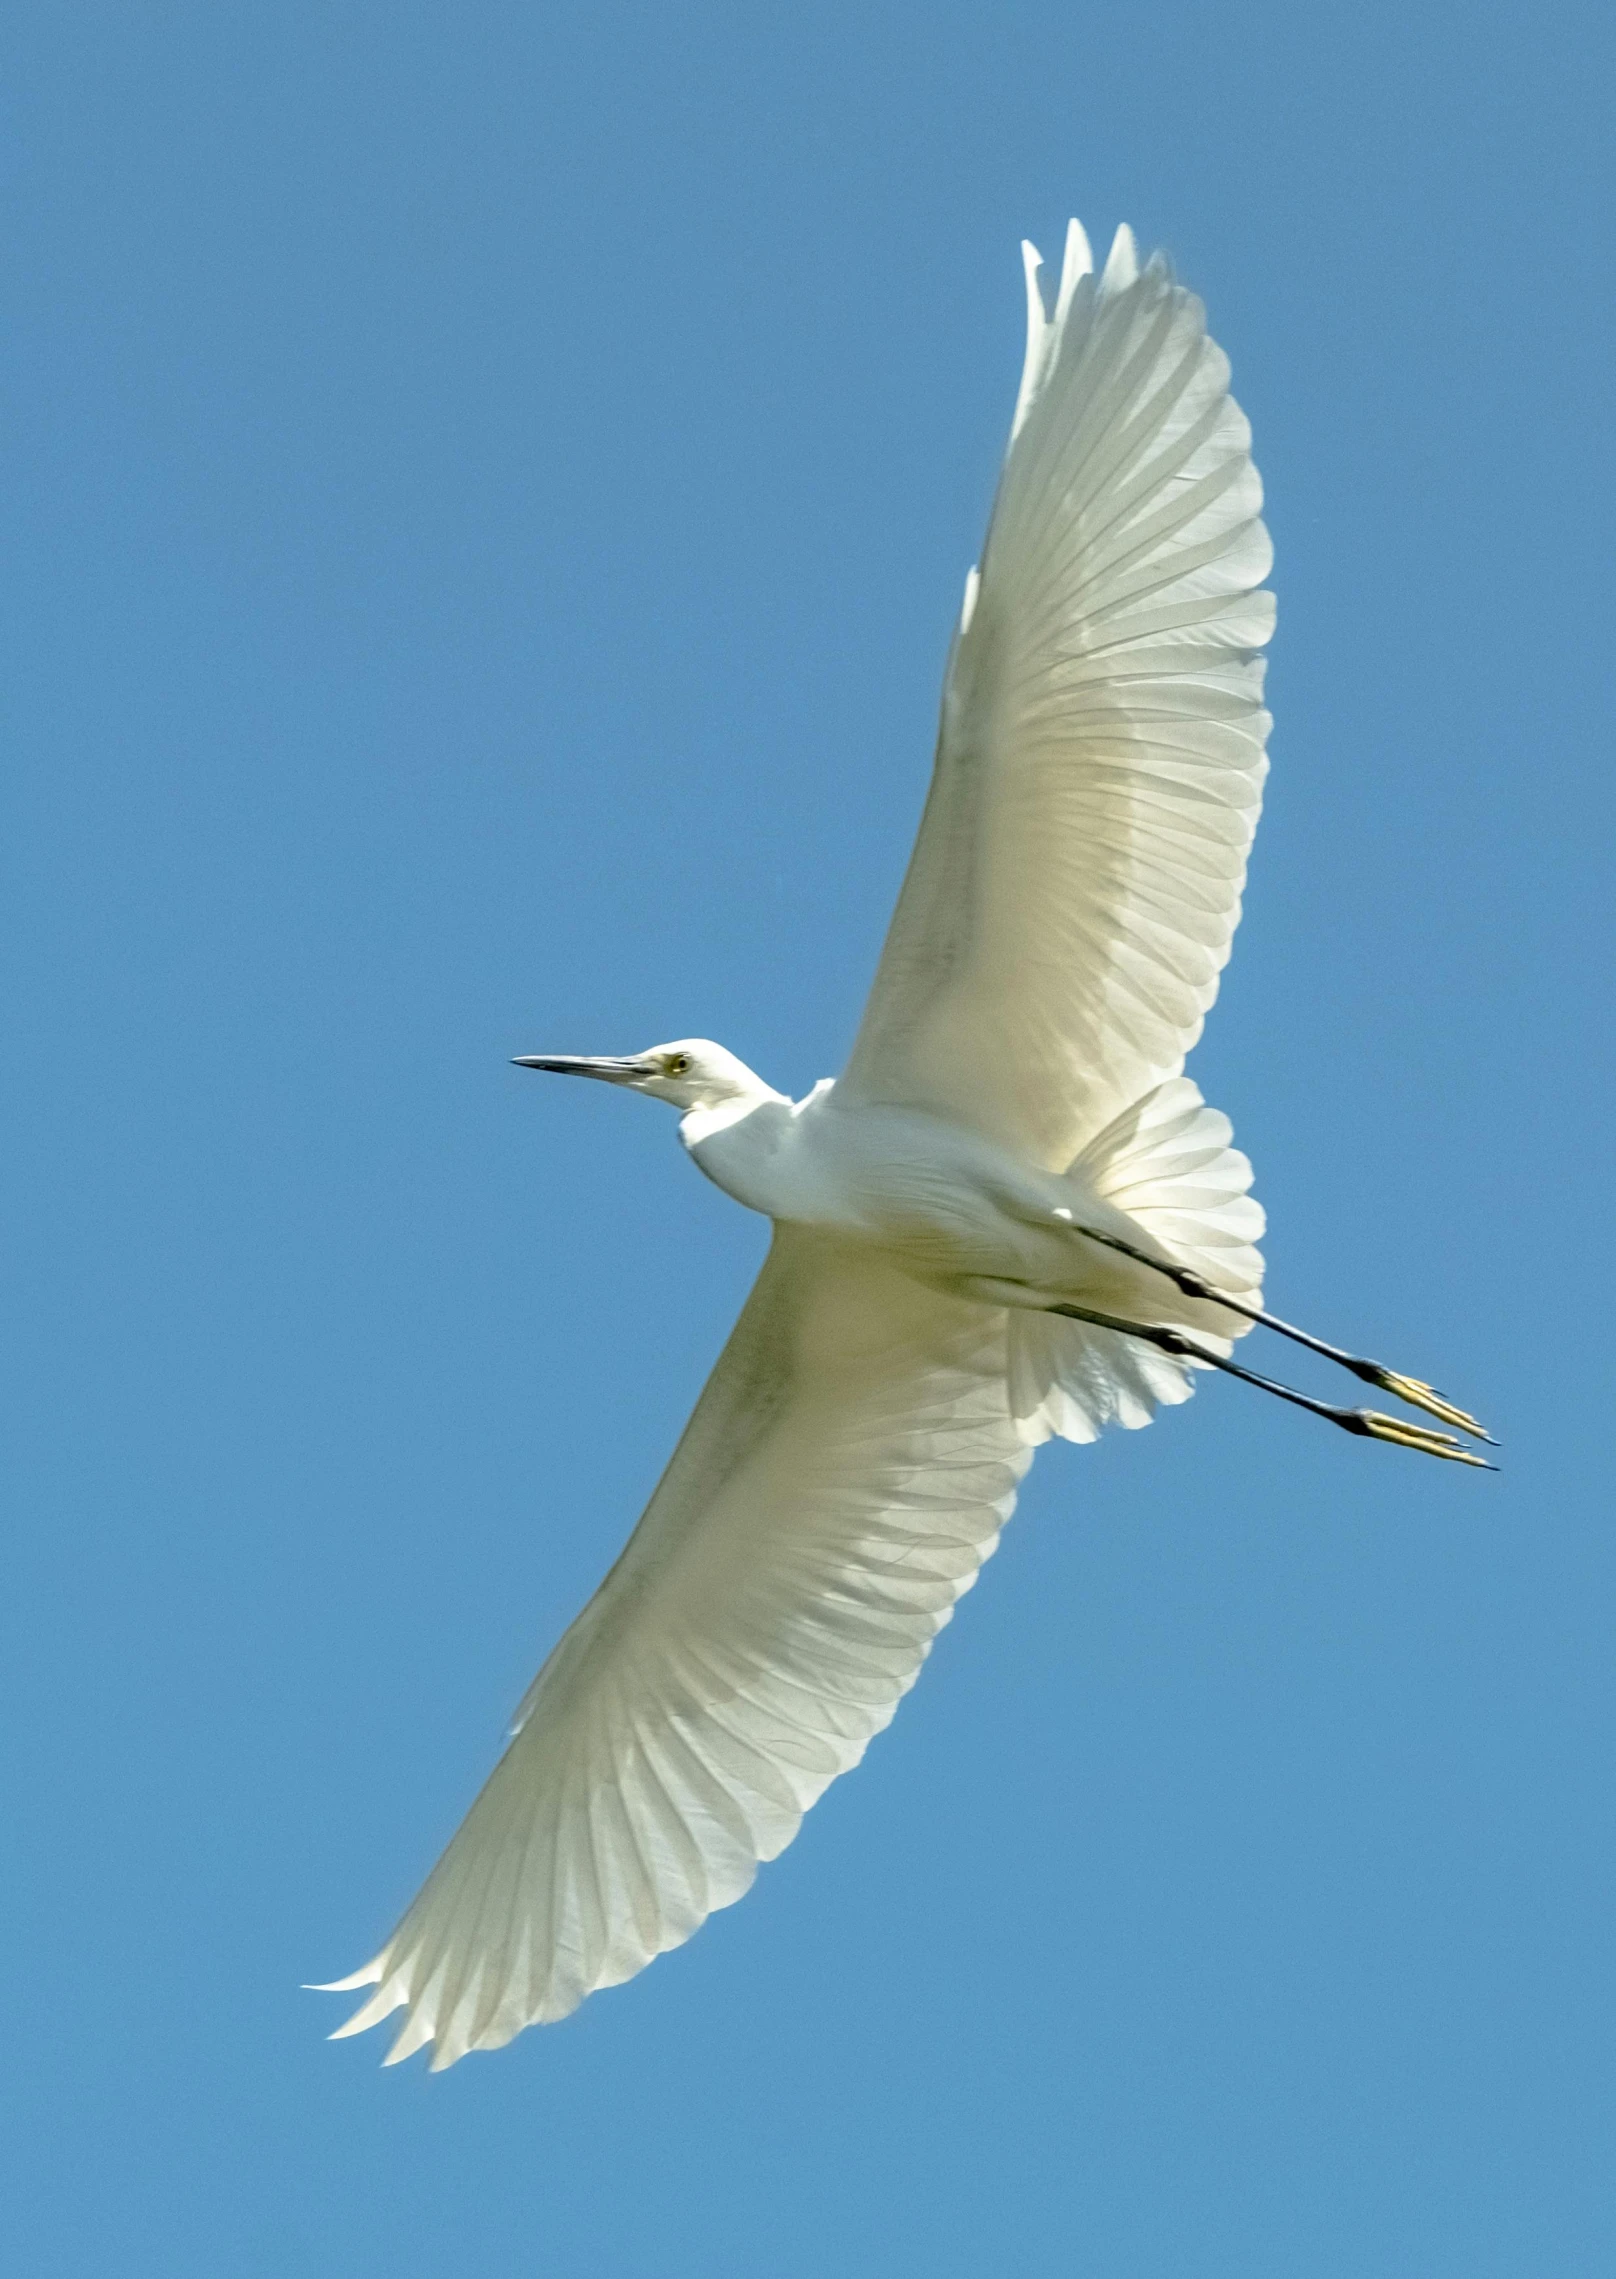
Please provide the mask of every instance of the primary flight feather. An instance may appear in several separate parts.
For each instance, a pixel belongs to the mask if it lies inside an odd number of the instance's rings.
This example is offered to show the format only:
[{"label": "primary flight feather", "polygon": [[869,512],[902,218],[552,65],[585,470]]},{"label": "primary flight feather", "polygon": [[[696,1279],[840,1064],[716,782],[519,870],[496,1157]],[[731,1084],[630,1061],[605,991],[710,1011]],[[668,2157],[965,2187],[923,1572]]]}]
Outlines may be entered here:
[{"label": "primary flight feather", "polygon": [[884,1725],[996,1541],[1037,1443],[1144,1424],[1209,1366],[1246,1379],[1359,1434],[1479,1465],[1453,1431],[1313,1400],[1233,1362],[1232,1341],[1261,1322],[1464,1433],[1486,1436],[1428,1386],[1294,1330],[1261,1309],[1260,1213],[1228,1124],[1181,1074],[1229,954],[1266,765],[1261,650],[1273,626],[1269,548],[1248,432],[1198,301],[1121,229],[1099,277],[1074,222],[1052,309],[1029,246],[1026,364],[981,565],[971,574],[946,673],[934,775],[917,843],[848,1070],[793,1104],[716,1044],[687,1039],[624,1058],[532,1057],[522,1065],[603,1079],[674,1103],[691,1157],[722,1188],[775,1223],[767,1262],[647,1510],[615,1567],[539,1673],[490,1780],[387,1944],[340,1988],[375,1988],[339,2035],[405,2012],[388,2063],[430,2043],[434,2070],[567,2012],[686,1938],[791,1840],[806,1810]]}]

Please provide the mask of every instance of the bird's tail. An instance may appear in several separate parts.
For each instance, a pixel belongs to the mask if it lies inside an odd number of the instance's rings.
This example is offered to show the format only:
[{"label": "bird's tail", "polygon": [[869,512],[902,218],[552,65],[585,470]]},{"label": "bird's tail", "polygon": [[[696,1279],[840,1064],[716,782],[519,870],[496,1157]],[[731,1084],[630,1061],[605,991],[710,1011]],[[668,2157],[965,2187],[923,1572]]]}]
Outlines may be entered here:
[{"label": "bird's tail", "polygon": [[[1263,1277],[1258,1242],[1265,1225],[1263,1210],[1249,1194],[1253,1169],[1245,1155],[1233,1147],[1229,1119],[1206,1105],[1193,1081],[1180,1077],[1163,1084],[1128,1108],[1090,1142],[1070,1167],[1071,1177],[1124,1213],[1167,1255],[1220,1288],[1257,1304]],[[1133,1430],[1150,1422],[1157,1407],[1186,1401],[1193,1389],[1193,1368],[1137,1340],[1042,1312],[1013,1312],[1008,1323],[1011,1406],[1024,1440],[1036,1444],[1054,1435],[1087,1443],[1111,1422]],[[1179,1297],[1163,1277],[1146,1320],[1179,1321],[1225,1353],[1229,1340],[1214,1337],[1196,1320],[1206,1309]]]}]

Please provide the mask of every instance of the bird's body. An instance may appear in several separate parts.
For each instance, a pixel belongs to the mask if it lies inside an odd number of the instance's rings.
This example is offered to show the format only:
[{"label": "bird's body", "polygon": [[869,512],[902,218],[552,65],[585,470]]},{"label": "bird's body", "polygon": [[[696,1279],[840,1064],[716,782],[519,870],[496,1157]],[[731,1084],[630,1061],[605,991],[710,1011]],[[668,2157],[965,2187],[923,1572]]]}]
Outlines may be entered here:
[{"label": "bird's body", "polygon": [[1047,1248],[1049,1269],[1058,1274],[1063,1243],[1052,1214],[1071,1200],[1059,1178],[1020,1163],[992,1140],[940,1118],[897,1107],[842,1104],[833,1081],[824,1081],[797,1104],[770,1099],[710,1132],[699,1110],[681,1119],[681,1138],[697,1166],[733,1199],[779,1223],[800,1225],[880,1248],[922,1278],[952,1285],[971,1275],[1018,1275],[1023,1261]]},{"label": "bird's body", "polygon": [[1478,1463],[1451,1434],[1292,1393],[1231,1359],[1233,1340],[1262,1322],[1467,1433],[1480,1429],[1428,1387],[1281,1325],[1260,1306],[1262,1217],[1228,1125],[1182,1073],[1229,954],[1266,764],[1261,651],[1274,617],[1250,436],[1199,306],[1157,258],[1141,269],[1125,229],[1098,277],[1074,223],[1053,309],[1029,250],[1027,361],[980,572],[972,571],[948,662],[931,794],[864,1020],[844,1074],[793,1104],[724,1049],[698,1038],[618,1059],[541,1056],[524,1062],[644,1092],[680,1108],[683,1144],[708,1178],[775,1227],[769,1259],[641,1523],[600,1589],[541,1669],[490,1781],[384,1949],[343,1985],[376,1988],[343,2034],[406,2011],[389,2063],[430,2042],[435,2069],[569,2011],[590,1991],[626,1978],[738,1895],[887,1720],[994,1543],[1036,1445],[1146,1424],[1209,1367],[1244,1377],[1359,1434]]},{"label": "bird's body", "polygon": [[953,1297],[976,1297],[985,1283],[994,1286],[991,1302],[1041,1308],[1053,1299],[1085,1304],[1143,1321],[1170,1319],[1216,1331],[1246,1326],[1185,1299],[1151,1270],[1074,1232],[1084,1226],[1139,1243],[1142,1227],[1104,1198],[1081,1162],[1066,1173],[1051,1173],[963,1123],[906,1108],[841,1099],[832,1079],[794,1104],[755,1081],[761,1096],[754,1105],[689,1110],[680,1122],[680,1138],[698,1167],[730,1197],[779,1224],[801,1227],[875,1252],[910,1276]]}]

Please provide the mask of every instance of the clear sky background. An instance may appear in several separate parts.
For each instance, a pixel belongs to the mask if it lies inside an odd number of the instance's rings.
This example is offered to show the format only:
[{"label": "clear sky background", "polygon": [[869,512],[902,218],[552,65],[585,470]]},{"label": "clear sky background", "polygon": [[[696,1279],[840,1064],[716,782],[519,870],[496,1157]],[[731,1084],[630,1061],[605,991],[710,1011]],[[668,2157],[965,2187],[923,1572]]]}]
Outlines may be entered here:
[{"label": "clear sky background", "polygon": [[[6,2252],[19,2274],[710,2279],[1006,2273],[1122,2279],[1604,2279],[1616,2265],[1612,2116],[1616,1581],[1611,1468],[1612,30],[1596,5],[543,5],[24,5],[3,33],[4,262],[14,344],[4,404],[11,1537],[4,1574]],[[1055,253],[1069,211],[1102,243],[1125,217],[1205,296],[1254,429],[1277,549],[1273,776],[1234,964],[1192,1071],[1256,1161],[1278,1308],[1445,1385],[1505,1435],[1499,1480],[1356,1443],[1221,1381],[1147,1432],[1041,1457],[1015,1524],[894,1725],[736,1910],[571,2021],[437,2079],[321,2037],[345,2012],[300,1988],[372,1953],[474,1793],[531,1671],[613,1557],[663,1464],[766,1240],[683,1161],[664,1110],[510,1070],[507,1056],[711,1033],[796,1092],[843,1058],[920,809],[946,638],[978,543],[1022,358],[1021,235]]]}]

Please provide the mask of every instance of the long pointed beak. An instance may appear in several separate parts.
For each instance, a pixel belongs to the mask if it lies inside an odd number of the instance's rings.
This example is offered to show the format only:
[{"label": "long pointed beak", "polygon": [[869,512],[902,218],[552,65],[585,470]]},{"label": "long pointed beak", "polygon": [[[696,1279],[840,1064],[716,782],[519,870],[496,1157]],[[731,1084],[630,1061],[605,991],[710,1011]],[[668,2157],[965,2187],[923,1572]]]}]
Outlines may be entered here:
[{"label": "long pointed beak", "polygon": [[604,1056],[591,1057],[542,1055],[514,1057],[512,1065],[566,1075],[586,1077],[617,1084],[631,1083],[656,1073],[653,1064],[643,1059]]}]

